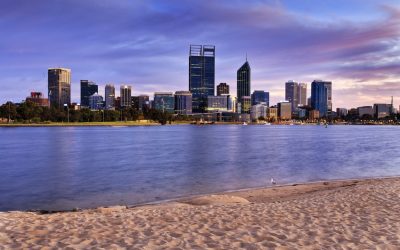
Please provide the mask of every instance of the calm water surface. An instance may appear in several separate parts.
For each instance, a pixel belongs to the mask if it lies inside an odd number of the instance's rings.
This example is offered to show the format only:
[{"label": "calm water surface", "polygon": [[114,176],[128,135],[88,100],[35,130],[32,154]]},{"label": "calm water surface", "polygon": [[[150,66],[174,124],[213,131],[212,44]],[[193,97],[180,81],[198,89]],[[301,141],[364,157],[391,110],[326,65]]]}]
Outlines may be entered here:
[{"label": "calm water surface", "polygon": [[196,194],[269,185],[269,180],[272,176],[281,184],[322,180],[400,175],[400,127],[388,126],[331,126],[327,128],[320,126],[243,126],[237,125],[215,126],[198,126],[182,125],[178,126],[135,127],[88,127],[0,128],[0,210],[48,209],[53,210],[94,207],[102,205],[134,204],[167,199]]}]

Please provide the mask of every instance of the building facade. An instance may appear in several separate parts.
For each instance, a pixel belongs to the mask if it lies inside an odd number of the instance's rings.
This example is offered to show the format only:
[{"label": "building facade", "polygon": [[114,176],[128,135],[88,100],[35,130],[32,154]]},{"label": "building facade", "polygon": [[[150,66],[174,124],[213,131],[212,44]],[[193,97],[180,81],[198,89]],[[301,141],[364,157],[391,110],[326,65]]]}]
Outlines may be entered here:
[{"label": "building facade", "polygon": [[252,105],[263,104],[267,104],[265,105],[269,106],[269,92],[264,91],[260,90],[256,90],[252,93],[251,98]]},{"label": "building facade", "polygon": [[192,114],[192,93],[189,91],[176,91],[175,94],[175,113],[184,115],[188,115]]},{"label": "building facade", "polygon": [[148,95],[139,95],[138,98],[138,106],[140,111],[143,111],[145,109],[149,109],[150,107],[150,100]]},{"label": "building facade", "polygon": [[257,120],[262,117],[263,119],[267,118],[268,108],[269,107],[265,104],[256,104],[251,107],[251,111],[250,116],[251,116],[251,120]]},{"label": "building facade", "polygon": [[309,111],[309,119],[312,120],[318,120],[320,117],[320,112],[317,110],[313,110]]},{"label": "building facade", "polygon": [[115,88],[113,84],[106,84],[105,89],[105,109],[110,110],[115,109]]},{"label": "building facade", "polygon": [[29,102],[27,101],[34,103],[38,106],[45,107],[49,107],[49,102],[48,98],[43,98],[42,92],[31,92],[29,97],[26,98],[26,102]]},{"label": "building facade", "polygon": [[316,110],[320,111],[319,112],[320,117],[326,117],[332,110],[332,95],[331,97],[332,89],[332,84],[333,83],[325,81],[315,80],[312,82],[311,89],[311,107]]},{"label": "building facade", "polygon": [[229,95],[229,85],[225,83],[219,83],[221,84],[217,85],[217,96],[219,96],[225,94]]},{"label": "building facade", "polygon": [[[250,113],[251,103],[251,69],[249,64],[247,60],[246,61],[237,71],[237,97],[238,103],[240,103],[242,113]],[[244,102],[243,97],[250,98],[250,104],[248,107]]]},{"label": "building facade", "polygon": [[288,120],[292,119],[292,112],[291,105],[293,105],[289,102],[280,102],[276,105],[278,105],[278,117],[282,120]]},{"label": "building facade", "polygon": [[303,106],[307,105],[307,85],[304,83],[298,83],[293,81],[289,81],[285,83],[285,99],[291,103],[292,104],[292,108],[293,112],[298,106]]},{"label": "building facade", "polygon": [[120,88],[120,107],[122,108],[131,107],[132,102],[131,99],[131,86],[127,85],[122,85]]},{"label": "building facade", "polygon": [[390,104],[374,104],[373,108],[374,112],[374,116],[376,119],[380,119],[388,117],[391,113],[391,109],[392,105]]},{"label": "building facade", "polygon": [[95,94],[96,93],[98,93],[98,85],[93,82],[86,80],[81,80],[80,83],[80,91],[81,107],[90,107],[89,102],[89,97]]},{"label": "building facade", "polygon": [[51,107],[55,107],[60,109],[64,107],[64,105],[71,105],[71,70],[64,68],[48,68],[48,92],[49,102]]},{"label": "building facade", "polygon": [[163,112],[174,113],[175,109],[175,98],[173,93],[171,92],[155,92],[154,95],[154,108],[158,110]]},{"label": "building facade", "polygon": [[208,96],[207,107],[207,112],[214,112],[227,111],[231,111],[232,109],[232,101],[230,95],[229,95],[223,94],[225,95],[217,96]]},{"label": "building facade", "polygon": [[213,96],[215,92],[215,46],[209,45],[190,45],[189,60],[189,90],[192,94],[192,111],[195,113],[202,113],[205,111],[207,104],[207,96]]},{"label": "building facade", "polygon": [[298,86],[298,106],[306,106],[307,104],[307,84],[305,83],[299,83]]},{"label": "building facade", "polygon": [[361,118],[365,117],[366,119],[367,117],[372,118],[374,117],[374,111],[372,106],[362,106],[357,108],[358,114],[359,117]]},{"label": "building facade", "polygon": [[278,118],[278,108],[274,106],[275,107],[269,107],[267,111],[267,118],[271,120],[277,120]]},{"label": "building facade", "polygon": [[240,113],[245,114],[250,114],[252,104],[251,106],[251,96],[243,96],[242,95],[240,103],[239,101],[238,104],[239,106],[240,104]]},{"label": "building facade", "polygon": [[104,108],[103,103],[103,97],[100,95],[96,93],[90,96],[89,96],[88,100],[89,104],[88,107],[92,110],[100,110]]},{"label": "building facade", "polygon": [[337,108],[336,110],[338,118],[339,117],[343,117],[347,116],[348,112],[349,111],[345,108]]}]

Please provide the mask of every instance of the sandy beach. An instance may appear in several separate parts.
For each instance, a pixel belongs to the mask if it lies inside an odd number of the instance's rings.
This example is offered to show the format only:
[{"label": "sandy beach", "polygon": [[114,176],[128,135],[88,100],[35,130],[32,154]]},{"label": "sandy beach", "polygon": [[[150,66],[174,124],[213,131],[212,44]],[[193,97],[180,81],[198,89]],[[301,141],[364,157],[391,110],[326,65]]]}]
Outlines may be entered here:
[{"label": "sandy beach", "polygon": [[400,178],[338,181],[265,188],[188,198],[177,201],[151,205],[132,207],[119,206],[84,210],[75,212],[64,212],[45,214],[30,212],[0,212],[0,249],[41,249],[62,248],[85,249],[95,248],[116,249],[266,249],[274,248],[281,249],[399,249],[400,243]]}]

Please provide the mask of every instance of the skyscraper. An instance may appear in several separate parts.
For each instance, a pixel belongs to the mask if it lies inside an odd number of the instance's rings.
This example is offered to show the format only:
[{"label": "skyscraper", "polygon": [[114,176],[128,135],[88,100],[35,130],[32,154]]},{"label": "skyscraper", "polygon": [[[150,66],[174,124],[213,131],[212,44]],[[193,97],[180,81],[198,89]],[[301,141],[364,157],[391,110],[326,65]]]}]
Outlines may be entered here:
[{"label": "skyscraper", "polygon": [[120,88],[120,106],[123,107],[130,107],[131,105],[131,86],[126,85],[122,85]]},{"label": "skyscraper", "polygon": [[220,95],[225,94],[229,95],[229,85],[228,85],[225,83],[220,83],[217,87],[217,96],[222,96]]},{"label": "skyscraper", "polygon": [[246,61],[237,71],[237,94],[238,102],[241,102],[242,97],[245,96],[250,96],[251,88],[251,69],[249,64],[247,60]]},{"label": "skyscraper", "polygon": [[215,91],[215,46],[209,45],[190,45],[189,60],[189,89],[192,94],[192,107],[194,113],[200,113],[204,112],[207,105],[207,96],[213,96]]},{"label": "skyscraper", "polygon": [[82,80],[80,81],[81,93],[80,97],[81,101],[81,106],[84,107],[90,107],[89,102],[89,97],[95,94],[96,93],[98,93],[98,85],[97,85],[93,82],[86,80]]},{"label": "skyscraper", "polygon": [[176,91],[175,94],[175,111],[177,114],[181,114],[186,115],[192,114],[192,93],[189,91]]},{"label": "skyscraper", "polygon": [[114,109],[115,107],[115,88],[113,84],[107,84],[105,87],[105,109]]},{"label": "skyscraper", "polygon": [[303,106],[307,105],[307,96],[306,98],[307,92],[307,85],[304,83],[298,83],[293,81],[289,81],[285,83],[285,99],[291,103],[291,105],[292,111],[296,111],[295,110],[299,105]]},{"label": "skyscraper", "polygon": [[311,88],[311,107],[314,109],[319,111],[319,113],[320,117],[324,117],[328,115],[331,110],[329,107],[332,108],[332,100],[331,96],[332,90],[332,83],[330,82],[318,80],[314,80],[312,83]]},{"label": "skyscraper", "polygon": [[64,68],[48,68],[48,94],[50,105],[51,107],[62,108],[65,104],[70,105],[71,101],[71,70]]},{"label": "skyscraper", "polygon": [[260,90],[256,90],[252,93],[251,97],[252,105],[263,104],[267,104],[265,105],[269,106],[269,92],[264,91]]},{"label": "skyscraper", "polygon": [[291,104],[291,106],[292,110],[296,110],[295,109],[298,105],[299,101],[298,100],[298,83],[293,81],[289,81],[285,83],[285,100],[289,101]]},{"label": "skyscraper", "polygon": [[306,106],[307,104],[307,84],[305,83],[299,83],[298,86],[298,105],[302,106]]}]

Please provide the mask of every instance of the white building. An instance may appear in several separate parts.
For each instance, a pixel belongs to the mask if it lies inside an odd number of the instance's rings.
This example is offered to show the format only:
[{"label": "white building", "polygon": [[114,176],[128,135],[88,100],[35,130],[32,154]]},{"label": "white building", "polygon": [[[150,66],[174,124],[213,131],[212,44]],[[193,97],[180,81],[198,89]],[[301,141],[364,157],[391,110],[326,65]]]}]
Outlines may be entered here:
[{"label": "white building", "polygon": [[268,107],[266,103],[265,104],[261,104],[253,105],[251,108],[251,120],[257,120],[261,117],[265,118],[267,117]]}]

